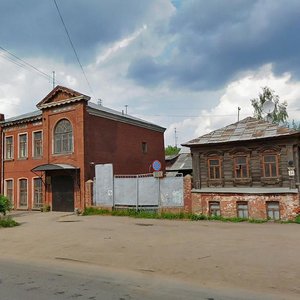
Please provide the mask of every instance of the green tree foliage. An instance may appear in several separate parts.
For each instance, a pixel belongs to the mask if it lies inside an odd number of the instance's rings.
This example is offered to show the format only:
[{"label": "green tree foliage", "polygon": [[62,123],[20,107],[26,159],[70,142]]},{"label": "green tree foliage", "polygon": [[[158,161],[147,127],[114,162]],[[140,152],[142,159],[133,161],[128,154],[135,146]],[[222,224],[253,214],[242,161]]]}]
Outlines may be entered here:
[{"label": "green tree foliage", "polygon": [[0,214],[3,214],[5,216],[7,212],[11,210],[11,202],[6,196],[0,195]]},{"label": "green tree foliage", "polygon": [[272,123],[278,124],[280,123],[284,123],[286,122],[288,117],[287,108],[287,102],[280,103],[279,98],[279,96],[275,94],[275,91],[274,91],[268,87],[263,87],[262,89],[262,93],[260,93],[258,98],[252,99],[251,98],[251,103],[254,109],[254,117],[258,119],[263,119],[263,105],[266,101],[270,101],[274,102],[275,106],[274,111],[270,114],[269,115]]},{"label": "green tree foliage", "polygon": [[181,148],[179,148],[175,146],[168,145],[165,149],[165,155],[174,155],[178,154]]}]

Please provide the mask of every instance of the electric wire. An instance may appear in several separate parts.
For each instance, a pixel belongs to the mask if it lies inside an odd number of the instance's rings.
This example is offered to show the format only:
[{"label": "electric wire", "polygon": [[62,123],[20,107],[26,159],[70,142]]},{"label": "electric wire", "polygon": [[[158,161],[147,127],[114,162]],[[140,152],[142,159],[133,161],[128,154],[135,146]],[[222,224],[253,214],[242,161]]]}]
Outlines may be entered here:
[{"label": "electric wire", "polygon": [[8,50],[1,46],[0,45],[0,49],[4,52],[0,53],[2,57],[8,61],[12,62],[14,64],[27,70],[34,71],[36,72],[45,78],[49,80],[52,80],[52,77],[39,69],[33,65],[20,58],[19,57]]},{"label": "electric wire", "polygon": [[61,13],[57,3],[56,0],[53,0],[54,3],[60,18],[63,25],[64,29],[66,33],[70,44],[72,48],[78,63],[86,81],[91,93],[92,93],[95,98],[94,93],[90,83],[88,79],[81,63],[78,55],[67,28]]}]

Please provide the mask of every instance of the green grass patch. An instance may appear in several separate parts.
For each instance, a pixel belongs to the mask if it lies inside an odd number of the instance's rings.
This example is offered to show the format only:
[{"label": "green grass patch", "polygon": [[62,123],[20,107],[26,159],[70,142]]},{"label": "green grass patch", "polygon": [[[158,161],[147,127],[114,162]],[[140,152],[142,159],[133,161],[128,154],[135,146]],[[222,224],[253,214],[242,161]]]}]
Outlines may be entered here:
[{"label": "green grass patch", "polygon": [[3,217],[5,218],[0,218],[0,227],[13,227],[18,226],[21,224],[17,222],[10,217]]},{"label": "green grass patch", "polygon": [[[140,209],[142,210],[130,209],[117,209],[110,211],[110,210],[92,207],[87,207],[84,211],[82,215],[86,216],[89,215],[100,215],[123,216],[136,218],[151,219],[157,219],[180,220],[184,220],[199,221],[203,220],[214,221],[230,222],[237,223],[241,222],[258,223],[264,223],[269,221],[266,219],[250,219],[235,217],[230,217],[230,218],[219,216],[208,216],[201,214],[195,214],[187,213],[179,212],[181,213],[162,212],[160,213],[154,210],[146,210]],[[293,221],[288,221],[291,223],[300,223],[300,215]]]},{"label": "green grass patch", "polygon": [[93,207],[88,207],[83,211],[82,215],[86,216],[91,215],[110,215],[111,212],[110,211],[106,209],[102,209]]}]

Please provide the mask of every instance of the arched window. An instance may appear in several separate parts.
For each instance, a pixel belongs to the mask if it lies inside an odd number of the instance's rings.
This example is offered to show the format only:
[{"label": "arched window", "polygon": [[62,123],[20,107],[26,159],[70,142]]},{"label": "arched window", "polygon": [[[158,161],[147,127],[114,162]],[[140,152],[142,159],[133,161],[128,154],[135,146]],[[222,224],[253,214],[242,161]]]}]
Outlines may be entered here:
[{"label": "arched window", "polygon": [[59,121],[55,127],[54,132],[54,153],[56,154],[65,153],[69,153],[73,151],[73,132],[71,123],[68,120],[64,119],[60,121]]}]

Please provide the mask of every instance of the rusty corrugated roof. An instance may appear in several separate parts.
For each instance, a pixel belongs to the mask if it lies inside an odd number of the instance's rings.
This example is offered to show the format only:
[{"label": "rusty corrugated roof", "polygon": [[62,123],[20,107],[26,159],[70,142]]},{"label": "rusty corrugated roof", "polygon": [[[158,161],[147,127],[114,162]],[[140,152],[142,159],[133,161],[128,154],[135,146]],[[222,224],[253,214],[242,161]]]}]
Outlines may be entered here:
[{"label": "rusty corrugated roof", "polygon": [[228,142],[260,139],[298,134],[300,135],[300,131],[292,129],[286,127],[282,127],[264,120],[259,120],[252,117],[248,117],[240,121],[209,133],[192,140],[181,145],[186,146],[190,146],[202,144],[212,144]]}]

